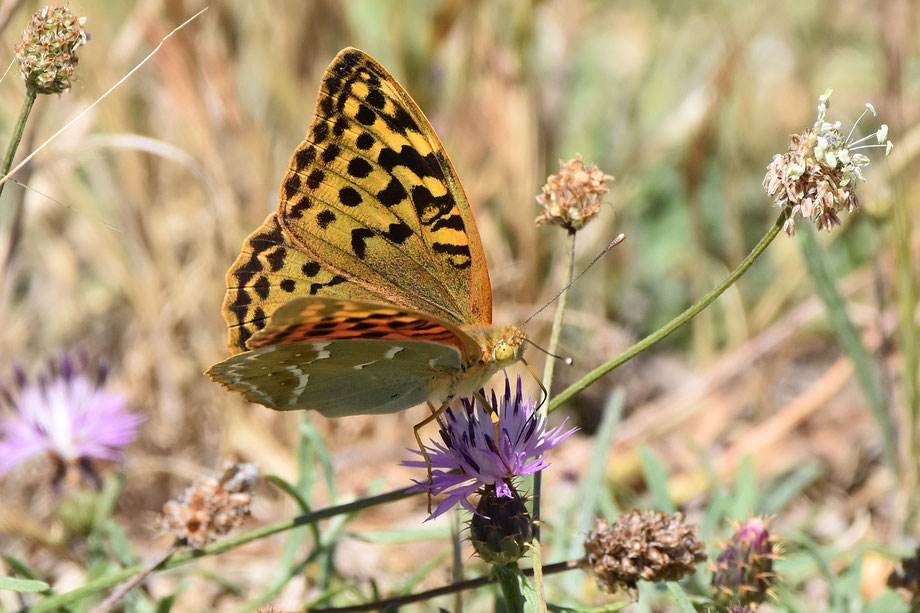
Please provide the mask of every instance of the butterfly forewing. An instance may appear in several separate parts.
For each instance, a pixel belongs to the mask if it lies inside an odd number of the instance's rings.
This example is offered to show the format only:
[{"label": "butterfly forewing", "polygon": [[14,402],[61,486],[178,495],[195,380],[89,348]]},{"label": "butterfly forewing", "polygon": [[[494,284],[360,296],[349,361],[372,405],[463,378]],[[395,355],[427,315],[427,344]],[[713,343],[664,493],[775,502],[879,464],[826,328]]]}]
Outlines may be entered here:
[{"label": "butterfly forewing", "polygon": [[321,295],[372,301],[380,298],[364,288],[331,271],[302,251],[291,247],[290,238],[285,234],[277,220],[276,214],[272,213],[261,226],[246,239],[236,261],[227,274],[227,292],[223,309],[229,332],[229,345],[232,353],[245,351],[249,340],[254,332],[265,327],[271,314],[294,297],[306,295]]},{"label": "butterfly forewing", "polygon": [[279,410],[305,409],[318,411],[329,417],[362,414],[378,414],[400,411],[424,402],[441,379],[460,368],[460,353],[455,347],[432,342],[351,339],[347,340],[305,341],[269,345],[237,355],[211,367],[208,373],[212,379],[242,393],[251,401]]},{"label": "butterfly forewing", "polygon": [[333,296],[373,302],[384,302],[427,313],[454,324],[491,322],[491,291],[481,244],[466,196],[430,124],[402,87],[369,55],[354,49],[343,50],[328,67],[318,96],[316,114],[306,138],[294,153],[281,188],[279,209],[249,239],[228,275],[228,292],[223,309],[230,328],[231,350],[245,351],[247,338],[265,325],[267,316],[292,297],[312,295]]}]

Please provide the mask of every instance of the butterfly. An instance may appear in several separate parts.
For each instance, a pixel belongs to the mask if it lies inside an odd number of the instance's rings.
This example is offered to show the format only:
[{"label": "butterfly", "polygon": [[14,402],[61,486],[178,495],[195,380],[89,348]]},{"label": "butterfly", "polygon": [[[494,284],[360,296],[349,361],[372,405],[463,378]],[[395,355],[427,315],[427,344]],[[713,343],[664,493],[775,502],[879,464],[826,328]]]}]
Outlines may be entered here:
[{"label": "butterfly", "polygon": [[525,335],[518,327],[492,325],[491,287],[484,254],[469,202],[437,135],[413,99],[381,65],[361,50],[346,47],[325,70],[309,134],[293,154],[281,186],[279,207],[248,237],[228,273],[223,312],[229,331],[231,357],[212,366],[207,373],[213,380],[255,402],[277,410],[309,409],[330,417],[397,412],[425,402],[444,407],[452,398],[474,394],[495,372],[521,359]]}]

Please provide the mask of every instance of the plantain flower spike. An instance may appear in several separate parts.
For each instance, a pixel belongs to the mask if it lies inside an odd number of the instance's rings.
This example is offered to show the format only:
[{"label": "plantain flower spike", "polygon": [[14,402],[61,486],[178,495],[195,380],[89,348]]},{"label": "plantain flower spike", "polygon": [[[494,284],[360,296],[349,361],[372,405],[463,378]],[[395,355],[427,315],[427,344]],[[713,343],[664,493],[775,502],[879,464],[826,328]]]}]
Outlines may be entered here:
[{"label": "plantain flower spike", "polygon": [[888,137],[888,127],[884,123],[875,133],[853,141],[853,134],[860,120],[867,114],[877,115],[875,108],[869,104],[847,134],[843,135],[840,121],[829,123],[826,119],[832,89],[828,89],[819,99],[817,119],[814,125],[801,133],[792,135],[788,151],[774,156],[762,184],[777,207],[789,207],[789,214],[783,229],[790,235],[794,235],[796,218],[810,220],[820,229],[828,230],[840,223],[839,213],[846,210],[853,213],[859,205],[855,190],[859,182],[865,181],[862,169],[869,165],[870,159],[859,151],[874,148],[883,148],[887,157],[893,146]]},{"label": "plantain flower spike", "polygon": [[29,87],[42,94],[62,93],[70,90],[75,66],[78,60],[76,50],[87,43],[88,36],[84,29],[86,17],[75,17],[67,6],[52,7],[46,6],[33,14],[30,22],[24,31],[20,43],[16,45],[14,51],[19,63],[19,72]]}]

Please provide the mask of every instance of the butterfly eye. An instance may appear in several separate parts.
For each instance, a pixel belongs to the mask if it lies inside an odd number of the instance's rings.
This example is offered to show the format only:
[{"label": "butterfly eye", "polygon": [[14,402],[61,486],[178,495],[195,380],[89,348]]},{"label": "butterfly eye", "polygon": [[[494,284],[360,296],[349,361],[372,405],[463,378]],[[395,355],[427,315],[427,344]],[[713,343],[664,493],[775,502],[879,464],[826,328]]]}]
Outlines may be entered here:
[{"label": "butterfly eye", "polygon": [[493,355],[495,360],[502,363],[514,360],[515,354],[514,350],[508,343],[501,339],[496,345],[493,351]]}]

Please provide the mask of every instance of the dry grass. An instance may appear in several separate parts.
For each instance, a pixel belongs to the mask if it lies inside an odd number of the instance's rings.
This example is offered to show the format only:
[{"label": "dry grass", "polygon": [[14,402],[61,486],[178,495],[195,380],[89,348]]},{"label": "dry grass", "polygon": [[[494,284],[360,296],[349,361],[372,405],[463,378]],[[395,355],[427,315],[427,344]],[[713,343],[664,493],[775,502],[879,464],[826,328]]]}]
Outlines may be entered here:
[{"label": "dry grass", "polygon": [[[538,212],[534,197],[547,174],[577,152],[616,177],[600,220],[578,235],[578,257],[586,262],[619,231],[629,237],[572,288],[561,350],[577,356],[575,367],[557,367],[556,391],[671,318],[733,269],[776,217],[759,183],[773,153],[785,150],[787,135],[812,123],[817,95],[834,86],[832,117],[852,122],[866,101],[874,102],[900,150],[888,163],[874,164],[861,191],[863,209],[824,241],[864,341],[879,359],[893,416],[906,415],[896,299],[899,283],[893,208],[916,218],[917,102],[916,7],[907,0],[823,3],[511,2],[261,2],[218,0],[202,17],[172,38],[148,65],[26,167],[0,201],[0,253],[6,252],[18,200],[24,199],[25,217],[14,258],[2,273],[0,374],[19,362],[31,368],[61,349],[79,347],[112,363],[113,382],[147,418],[140,440],[129,450],[126,487],[114,516],[140,555],[151,555],[165,545],[153,532],[162,503],[230,455],[258,463],[264,471],[297,480],[299,425],[307,418],[331,450],[339,500],[406,485],[411,474],[396,464],[406,458],[419,412],[335,420],[274,413],[227,393],[200,373],[227,354],[220,308],[226,271],[245,237],[276,204],[277,183],[309,123],[321,72],[339,49],[350,44],[370,52],[403,83],[437,129],[474,206],[492,277],[496,321],[522,321],[561,288],[563,232],[531,223]],[[682,331],[594,385],[566,408],[585,433],[560,449],[547,476],[547,516],[561,523],[568,506],[551,492],[579,476],[592,452],[592,431],[614,386],[625,385],[628,405],[607,465],[613,491],[644,490],[636,448],[650,444],[671,470],[670,491],[677,503],[701,510],[716,481],[732,485],[746,454],[752,454],[759,482],[816,462],[824,476],[784,508],[776,524],[841,547],[882,543],[903,552],[914,542],[915,493],[881,464],[877,432],[847,360],[826,323],[796,240],[781,236],[742,281]],[[38,100],[22,149],[27,152],[111,86],[201,2],[83,0],[70,6],[87,18],[92,40],[80,53],[79,79],[70,93]],[[8,475],[0,502],[0,546],[57,581],[61,591],[82,583],[83,546],[65,538],[41,463]],[[197,573],[174,610],[231,609],[271,583],[282,540],[275,537],[197,565],[221,573],[237,593]],[[373,578],[385,594],[449,544],[448,540],[382,545],[351,539],[337,553],[337,569],[357,584]],[[425,514],[423,498],[367,512],[348,528],[359,533],[416,527]],[[0,8],[2,46],[10,51],[35,2],[5,2]],[[11,130],[23,95],[23,85],[13,70],[0,87],[0,125]],[[287,498],[264,487],[254,509],[254,524],[296,513]],[[302,603],[318,570],[312,567],[288,585],[278,607]],[[551,319],[550,309],[530,325],[529,334],[545,343]],[[161,597],[180,579],[176,574],[155,577],[148,589]],[[802,589],[813,602],[822,602],[823,581],[815,574]],[[437,570],[422,585],[441,585],[448,575]],[[584,602],[602,598],[585,582]],[[313,504],[332,501],[318,485]],[[551,548],[544,561],[568,556]],[[915,262],[919,235],[910,229]]]}]

